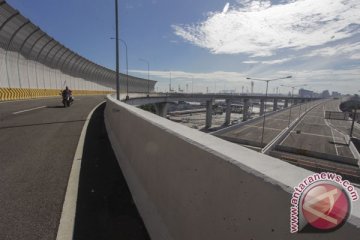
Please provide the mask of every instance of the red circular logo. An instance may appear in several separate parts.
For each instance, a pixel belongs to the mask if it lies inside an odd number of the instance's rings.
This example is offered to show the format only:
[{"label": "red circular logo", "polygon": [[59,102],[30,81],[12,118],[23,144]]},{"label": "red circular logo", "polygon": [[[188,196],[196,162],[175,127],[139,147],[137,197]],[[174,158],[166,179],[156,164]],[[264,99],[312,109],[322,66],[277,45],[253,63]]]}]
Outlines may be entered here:
[{"label": "red circular logo", "polygon": [[350,210],[350,202],[348,197],[346,193],[340,188],[332,184],[326,183],[319,183],[309,189],[305,194],[302,200],[302,212],[305,219],[309,224],[315,228],[322,230],[330,230],[342,225],[346,220],[349,214]]}]

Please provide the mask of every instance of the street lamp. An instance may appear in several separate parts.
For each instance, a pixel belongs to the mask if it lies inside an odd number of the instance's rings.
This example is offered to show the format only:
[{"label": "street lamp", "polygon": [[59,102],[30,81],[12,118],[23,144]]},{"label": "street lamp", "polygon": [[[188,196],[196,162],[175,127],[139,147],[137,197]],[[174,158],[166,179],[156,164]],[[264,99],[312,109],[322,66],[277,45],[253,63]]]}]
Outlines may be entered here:
[{"label": "street lamp", "polygon": [[[116,42],[116,96],[117,100],[120,100],[120,88],[119,71],[119,45],[118,41],[114,41]],[[116,28],[116,39],[119,39],[118,19],[118,0],[115,0],[115,18],[116,24],[115,22]]]},{"label": "street lamp", "polygon": [[[266,100],[268,92],[268,86],[269,82],[278,80],[292,78],[292,76],[290,75],[288,76],[279,78],[271,79],[264,79],[252,78],[248,77],[245,79],[250,80],[254,80],[259,81],[266,82],[266,91],[265,100]],[[266,102],[264,101],[265,102],[264,106],[263,123],[262,129],[261,142],[261,148],[263,148],[263,144],[264,132],[266,116]],[[243,114],[245,114],[244,112]]]},{"label": "street lamp", "polygon": [[[129,81],[128,77],[129,79],[128,68],[129,70],[128,65],[128,48],[127,44],[123,39],[119,38],[117,39],[122,42],[124,44],[126,52],[126,82],[127,88],[126,92],[127,90],[126,100],[130,99],[129,98]],[[113,39],[113,40],[117,38],[111,38],[109,39]]]},{"label": "street lamp", "polygon": [[148,61],[144,59],[140,58],[139,60],[144,62],[147,63],[148,69],[148,92],[147,97],[149,97],[150,89],[150,85],[149,87],[150,80],[149,75],[150,65],[149,61]]},{"label": "street lamp", "polygon": [[169,86],[169,93],[173,92],[172,91],[172,85],[171,87],[172,83],[172,79],[171,70],[168,72],[170,73]]},{"label": "street lamp", "polygon": [[[303,86],[307,86],[307,84],[304,84],[300,85],[293,86],[285,85],[281,85],[279,86],[288,87],[292,89],[291,97],[293,98],[293,93],[295,88],[301,87]],[[291,118],[291,113],[293,104],[291,104],[290,107],[289,115],[288,120],[288,127],[290,126]],[[300,104],[299,113],[299,118],[300,116],[301,106]]]}]

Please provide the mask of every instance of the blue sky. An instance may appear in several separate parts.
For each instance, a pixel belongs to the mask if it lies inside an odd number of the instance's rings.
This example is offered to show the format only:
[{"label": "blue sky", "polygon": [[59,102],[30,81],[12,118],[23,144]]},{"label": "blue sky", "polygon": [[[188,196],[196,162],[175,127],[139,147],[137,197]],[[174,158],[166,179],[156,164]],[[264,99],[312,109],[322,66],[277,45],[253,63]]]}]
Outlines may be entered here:
[{"label": "blue sky", "polygon": [[[356,0],[284,0],[270,1],[234,0],[230,1],[215,0],[120,0],[120,37],[128,43],[129,51],[129,66],[132,75],[146,77],[147,66],[139,58],[150,61],[151,78],[159,81],[156,87],[160,90],[168,89],[170,70],[173,78],[173,88],[177,90],[178,84],[184,89],[186,84],[190,85],[194,81],[194,91],[205,91],[206,87],[212,92],[227,89],[236,89],[239,93],[244,85],[245,91],[250,88],[250,83],[245,77],[272,78],[293,75],[292,79],[274,82],[270,87],[270,93],[281,84],[292,85],[307,84],[306,88],[317,91],[326,89],[346,93],[354,93],[360,90],[360,2]],[[109,39],[115,35],[114,12],[114,0],[8,0],[9,3],[54,38],[85,57],[101,65],[114,69],[114,40]],[[255,82],[255,92],[264,92],[264,84]],[[125,72],[124,48],[122,48],[121,72]],[[280,86],[282,94],[290,90]]]}]

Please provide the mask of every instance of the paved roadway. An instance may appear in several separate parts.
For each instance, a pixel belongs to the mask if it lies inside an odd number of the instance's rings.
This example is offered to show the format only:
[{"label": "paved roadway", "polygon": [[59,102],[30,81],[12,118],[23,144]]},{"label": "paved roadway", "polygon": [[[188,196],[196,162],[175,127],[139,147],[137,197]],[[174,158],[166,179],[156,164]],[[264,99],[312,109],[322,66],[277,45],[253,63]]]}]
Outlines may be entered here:
[{"label": "paved roadway", "polygon": [[[60,98],[0,103],[0,235],[0,239],[4,240],[23,239],[30,240],[55,239],[61,213],[63,201],[74,155],[84,121],[91,110],[99,103],[104,100],[104,96],[95,96],[91,97],[81,97],[69,108],[62,108]],[[30,109],[34,110],[22,112]]]},{"label": "paved roadway", "polygon": [[[340,103],[340,100],[330,100],[316,107],[306,114],[303,119],[299,122],[295,128],[280,144],[281,145],[305,150],[318,152],[353,158],[354,157],[346,143],[345,135],[329,124],[328,120],[324,119],[325,111],[327,110],[338,111],[337,107]],[[336,125],[341,127],[343,131],[350,122],[348,121],[337,121]],[[302,133],[297,133],[299,131]]]},{"label": "paved roadway", "polygon": [[[348,135],[350,134],[351,124],[353,122],[349,121],[331,120],[327,120],[327,121],[333,128],[342,133]],[[342,100],[334,100],[336,101],[331,101],[328,105],[327,103],[326,110],[329,111],[341,111],[339,108],[341,101]],[[360,139],[360,129],[358,124],[356,124],[355,126],[354,124],[353,136]]]},{"label": "paved roadway", "polygon": [[[302,105],[294,105],[293,107],[278,113],[271,116],[266,117],[265,124],[264,136],[263,145],[264,146],[272,140],[284,129],[289,125],[289,116],[290,118],[290,122],[294,121],[299,115],[299,111],[301,113],[316,103],[310,102]],[[232,131],[222,134],[222,137],[241,144],[250,145],[260,147],[261,140],[262,134],[263,118],[258,120],[242,126]]]}]

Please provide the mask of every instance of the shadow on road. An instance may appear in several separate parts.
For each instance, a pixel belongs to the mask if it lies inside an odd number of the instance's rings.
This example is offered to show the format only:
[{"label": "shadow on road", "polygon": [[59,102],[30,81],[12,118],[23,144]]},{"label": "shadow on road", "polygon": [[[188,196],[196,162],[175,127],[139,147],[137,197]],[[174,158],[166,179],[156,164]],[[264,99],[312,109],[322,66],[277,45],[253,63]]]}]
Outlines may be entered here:
[{"label": "shadow on road", "polygon": [[83,122],[86,120],[79,119],[81,120],[77,120],[61,121],[51,122],[37,123],[27,124],[11,126],[6,126],[0,127],[0,130],[5,129],[18,128],[23,127],[40,126],[56,124],[73,123],[79,122]]},{"label": "shadow on road", "polygon": [[64,105],[58,105],[56,106],[48,106],[45,108],[65,108]]},{"label": "shadow on road", "polygon": [[89,124],[86,136],[80,175],[79,192],[76,213],[74,236],[73,240],[110,240],[114,239],[131,240],[139,240],[150,239],[142,221],[134,204],[126,182],[123,176],[109,141],[106,131],[103,116],[105,106],[105,102],[95,111]]}]

